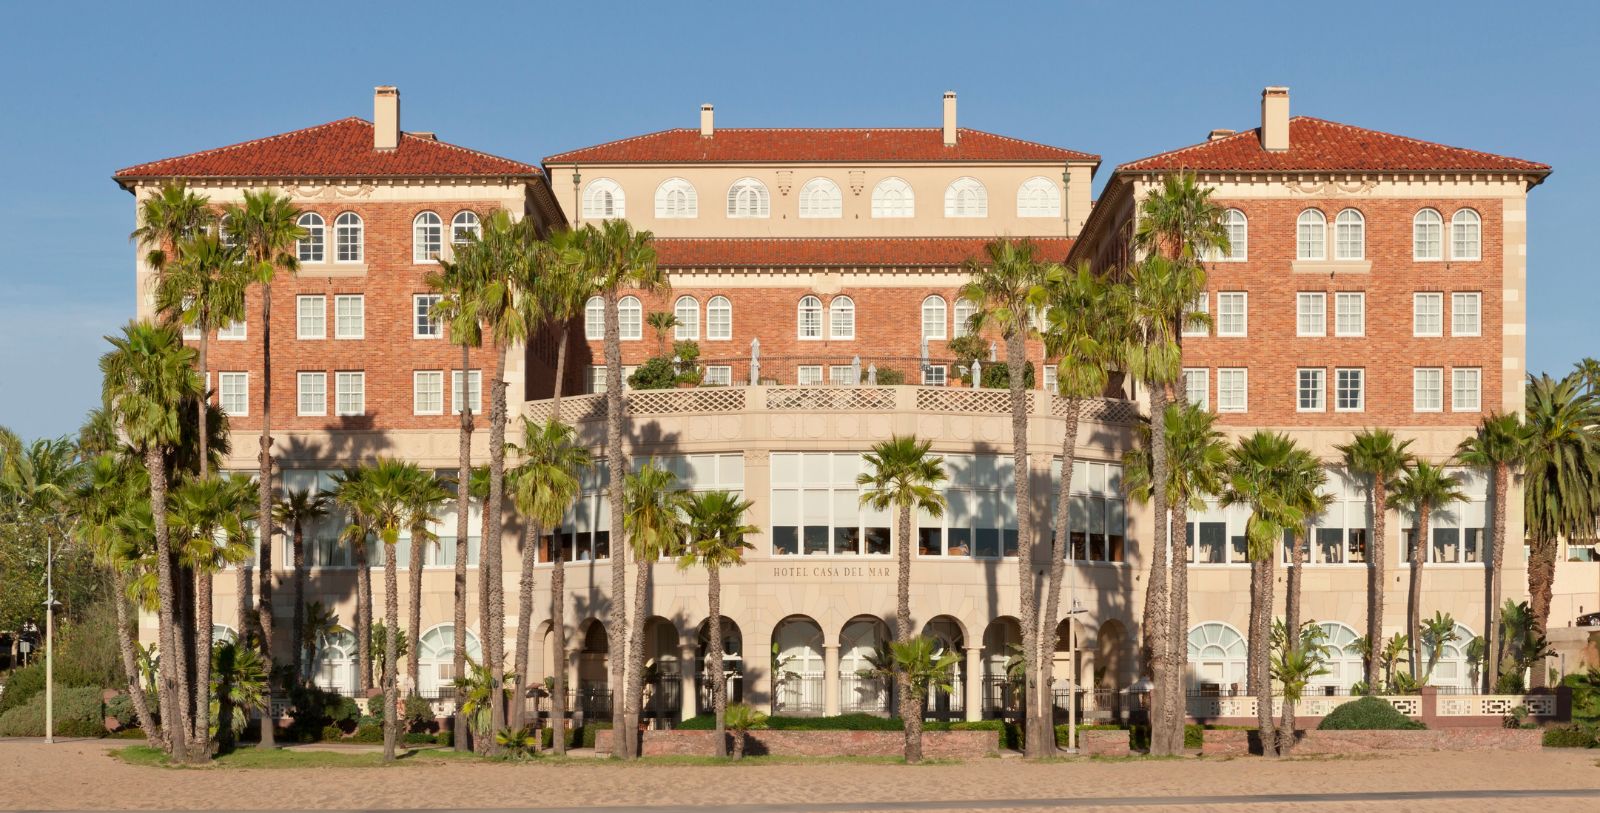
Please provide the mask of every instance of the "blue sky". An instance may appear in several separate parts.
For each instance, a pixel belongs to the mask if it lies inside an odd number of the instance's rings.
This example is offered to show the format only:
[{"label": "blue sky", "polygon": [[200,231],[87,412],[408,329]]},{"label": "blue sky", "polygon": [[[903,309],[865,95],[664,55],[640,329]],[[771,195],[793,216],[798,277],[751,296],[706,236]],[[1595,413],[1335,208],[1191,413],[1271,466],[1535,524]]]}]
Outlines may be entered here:
[{"label": "blue sky", "polygon": [[1097,190],[1116,164],[1200,140],[1210,129],[1255,127],[1262,85],[1290,85],[1293,112],[1551,163],[1556,172],[1530,196],[1530,369],[1563,371],[1581,356],[1600,353],[1594,326],[1600,303],[1593,277],[1595,219],[1585,196],[1600,188],[1593,134],[1600,126],[1600,9],[1585,3],[1290,3],[1237,0],[1230,4],[1105,2],[1007,3],[583,3],[491,9],[488,3],[167,4],[119,3],[68,10],[64,4],[31,3],[8,6],[0,69],[0,242],[10,250],[0,272],[0,378],[13,395],[0,399],[0,422],[26,436],[69,433],[100,396],[96,362],[104,341],[133,311],[132,199],[108,178],[119,167],[370,112],[372,86],[399,84],[405,129],[438,131],[444,140],[527,161],[574,147],[668,127],[696,126],[698,105],[714,102],[720,126],[937,126],[943,90],[959,92],[961,125],[1098,153],[1105,159]]}]

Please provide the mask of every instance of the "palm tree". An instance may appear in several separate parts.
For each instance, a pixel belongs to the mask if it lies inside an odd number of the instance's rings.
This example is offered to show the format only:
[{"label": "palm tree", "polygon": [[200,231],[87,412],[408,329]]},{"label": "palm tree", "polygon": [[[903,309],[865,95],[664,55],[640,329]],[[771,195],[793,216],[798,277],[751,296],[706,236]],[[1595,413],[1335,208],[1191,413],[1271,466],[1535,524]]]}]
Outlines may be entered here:
[{"label": "palm tree", "polygon": [[290,530],[292,549],[292,567],[294,598],[293,620],[291,629],[292,673],[296,681],[306,680],[303,658],[307,642],[303,635],[305,623],[305,566],[304,535],[306,527],[317,522],[327,516],[332,500],[321,492],[314,493],[307,489],[289,490],[274,507],[273,514],[277,524]]},{"label": "palm tree", "polygon": [[724,568],[744,565],[744,551],[755,549],[745,538],[761,530],[743,521],[752,504],[725,490],[692,494],[687,509],[689,529],[677,564],[682,571],[699,565],[707,570],[708,610],[708,642],[705,669],[711,687],[715,729],[716,757],[728,756],[725,737],[727,698],[723,656],[720,571]]},{"label": "palm tree", "polygon": [[373,614],[369,555],[369,539],[375,528],[371,515],[371,487],[368,469],[356,466],[333,476],[334,488],[327,493],[331,500],[345,511],[348,522],[340,535],[340,540],[351,547],[357,577],[355,630],[357,647],[356,659],[358,689],[365,695],[373,685],[371,666],[371,629],[373,622]]},{"label": "palm tree", "polygon": [[270,709],[270,671],[258,652],[240,641],[221,641],[208,646],[213,649],[213,659],[217,666],[210,683],[210,694],[207,705],[212,709],[215,720],[207,734],[234,739],[245,730],[251,710],[266,712]]},{"label": "palm tree", "polygon": [[558,420],[565,379],[568,345],[573,321],[582,315],[587,302],[594,292],[595,275],[588,273],[584,241],[594,234],[593,230],[563,230],[551,234],[546,239],[539,263],[543,272],[537,281],[536,292],[546,323],[555,329],[557,348],[550,416]]},{"label": "palm tree", "polygon": [[677,319],[673,313],[665,311],[659,311],[648,314],[646,321],[656,335],[659,355],[665,356],[666,352],[667,333],[677,326]]},{"label": "palm tree", "polygon": [[[896,641],[890,645],[897,672],[902,675],[909,698],[909,705],[920,710],[930,690],[952,691],[952,669],[960,657],[956,652],[942,651],[937,641],[930,637],[919,635],[907,641]],[[922,761],[922,721],[920,712],[905,720],[905,738],[904,759],[909,765]],[[1053,742],[1054,734],[1052,726],[1051,737]]]},{"label": "palm tree", "polygon": [[1456,630],[1456,622],[1450,614],[1437,611],[1434,616],[1421,622],[1416,628],[1414,639],[1418,648],[1425,647],[1425,669],[1422,674],[1421,685],[1427,685],[1435,666],[1442,656],[1444,647],[1459,640],[1459,634]]},{"label": "palm tree", "polygon": [[[1528,581],[1533,635],[1542,638],[1546,635],[1559,539],[1592,533],[1600,505],[1596,484],[1600,482],[1600,400],[1578,372],[1557,380],[1545,374],[1529,378],[1526,396],[1526,418],[1531,439],[1525,458],[1525,518],[1529,540]],[[1533,669],[1533,686],[1545,685],[1544,669]]]},{"label": "palm tree", "polygon": [[1286,434],[1259,430],[1240,440],[1230,452],[1228,483],[1222,494],[1222,505],[1247,505],[1251,512],[1246,524],[1247,556],[1251,563],[1251,607],[1249,631],[1249,684],[1258,699],[1258,724],[1264,755],[1279,756],[1276,731],[1272,723],[1272,686],[1269,672],[1273,593],[1274,550],[1286,529],[1303,526],[1305,518],[1296,500],[1295,472],[1309,455]]},{"label": "palm tree", "polygon": [[[627,460],[622,438],[624,402],[618,306],[621,289],[628,288],[651,293],[667,287],[666,277],[657,266],[652,234],[647,231],[636,232],[626,220],[606,220],[598,231],[591,224],[584,227],[585,260],[592,283],[588,287],[602,295],[604,308],[604,360],[606,367],[606,394],[607,422],[605,447],[609,481],[607,498],[610,504],[611,592],[606,622],[607,633],[614,649],[625,645],[626,580],[624,555],[617,552],[626,550],[623,516],[625,512],[623,488],[627,469]],[[611,657],[611,685],[615,687],[624,685],[625,659]],[[613,756],[622,757],[633,737],[614,737]]]},{"label": "palm tree", "polygon": [[[1285,496],[1302,519],[1298,525],[1285,527],[1284,541],[1290,554],[1290,565],[1287,570],[1283,627],[1287,630],[1301,630],[1300,613],[1302,581],[1315,518],[1323,514],[1334,501],[1334,496],[1324,492],[1327,475],[1322,463],[1310,454],[1296,455],[1293,467],[1286,473]],[[1306,681],[1317,674],[1299,674],[1295,670],[1318,667],[1321,661],[1313,663],[1306,652],[1290,652],[1294,647],[1286,646],[1282,657],[1272,665],[1272,669],[1281,669],[1290,681],[1297,681],[1293,691],[1283,677],[1276,678],[1284,685],[1284,703],[1279,725],[1279,749],[1286,754],[1294,742],[1295,724],[1295,708]],[[1311,624],[1304,632],[1320,639],[1316,642],[1303,642],[1298,648],[1304,650],[1312,643],[1320,643],[1321,628]]]},{"label": "palm tree", "polygon": [[[862,490],[861,504],[882,512],[893,506],[897,512],[896,530],[897,594],[895,640],[901,643],[909,642],[913,636],[910,608],[910,581],[912,538],[912,510],[917,510],[935,519],[942,517],[947,504],[941,485],[948,479],[941,456],[931,454],[931,441],[919,441],[915,435],[897,435],[874,445],[871,451],[863,455],[867,470],[858,476],[857,483]],[[915,719],[920,726],[922,706],[912,701],[905,672],[896,673],[901,718],[909,728]]]},{"label": "palm tree", "polygon": [[[1387,535],[1388,490],[1391,484],[1410,464],[1412,456],[1408,450],[1412,441],[1399,441],[1389,429],[1369,429],[1356,433],[1348,443],[1336,447],[1343,457],[1344,466],[1351,474],[1368,478],[1369,508],[1372,519],[1372,535],[1367,558],[1368,568],[1367,637],[1369,641],[1384,641],[1383,630]],[[1376,659],[1367,662],[1365,680],[1369,687],[1381,686]]]},{"label": "palm tree", "polygon": [[453,495],[432,472],[413,465],[407,469],[403,488],[407,525],[410,535],[409,560],[409,619],[407,649],[410,655],[407,660],[407,684],[411,693],[416,694],[420,688],[420,639],[422,619],[421,609],[423,572],[427,550],[437,542],[437,535],[431,528],[438,520],[438,510]]},{"label": "palm tree", "polygon": [[1531,439],[1529,432],[1520,415],[1492,413],[1486,416],[1475,434],[1461,442],[1456,455],[1462,463],[1489,471],[1492,482],[1492,525],[1490,545],[1490,561],[1487,577],[1486,653],[1489,665],[1482,678],[1483,691],[1490,691],[1499,674],[1503,647],[1500,629],[1499,613],[1502,602],[1504,549],[1508,541],[1506,517],[1512,469],[1523,464]]},{"label": "palm tree", "polygon": [[644,638],[645,605],[653,564],[664,557],[678,555],[688,529],[687,523],[688,493],[680,488],[674,475],[651,460],[625,480],[625,527],[636,570],[627,654],[629,663],[622,725],[618,727],[618,735],[632,741],[624,749],[624,758],[633,759],[639,757],[637,741],[641,712],[645,665]]},{"label": "palm tree", "polygon": [[1035,596],[1033,562],[1034,557],[1028,450],[1028,418],[1025,387],[1026,341],[1047,301],[1047,280],[1065,275],[1059,267],[1038,259],[1032,241],[994,240],[985,245],[986,258],[967,260],[966,267],[970,279],[961,289],[960,297],[976,309],[968,324],[974,334],[994,326],[1005,342],[1010,391],[1015,498],[1018,509],[1018,548],[1019,612],[1024,647],[1029,656],[1025,709],[1027,755],[1033,758],[1044,755],[1050,705],[1049,687],[1041,687],[1040,661],[1032,654],[1039,651],[1040,618]]},{"label": "palm tree", "polygon": [[[244,204],[225,207],[226,226],[233,242],[245,252],[248,277],[260,285],[262,305],[262,373],[260,385],[262,404],[258,481],[258,506],[260,550],[257,600],[261,653],[269,671],[273,662],[271,646],[273,634],[272,591],[273,487],[271,421],[272,395],[271,344],[271,284],[278,270],[293,271],[299,267],[295,243],[306,234],[297,223],[300,213],[287,196],[269,189],[244,192]],[[269,715],[264,715],[261,724],[261,744],[266,748],[274,744],[273,725]]]},{"label": "palm tree", "polygon": [[1389,508],[1411,512],[1415,518],[1415,529],[1407,545],[1410,574],[1408,597],[1407,629],[1413,633],[1413,643],[1410,653],[1410,668],[1413,675],[1419,675],[1421,662],[1416,633],[1419,628],[1422,596],[1422,573],[1430,540],[1430,520],[1433,512],[1444,508],[1452,503],[1465,500],[1466,496],[1459,488],[1459,480],[1455,475],[1446,473],[1442,466],[1418,460],[1406,472],[1389,497]]},{"label": "palm tree", "polygon": [[[526,521],[519,587],[519,616],[514,670],[521,680],[512,708],[508,725],[514,729],[523,727],[526,711],[526,700],[534,683],[529,663],[530,637],[534,606],[534,577],[538,548],[547,530],[556,528],[580,492],[580,476],[592,463],[587,449],[577,443],[575,429],[554,418],[540,424],[523,418],[522,442],[517,448],[523,462],[509,475],[513,502]],[[552,634],[556,639],[555,657],[558,694],[565,692],[565,668],[564,621],[564,585],[552,576]],[[552,722],[556,727],[554,737],[563,752],[564,721],[552,711]],[[560,571],[559,537],[551,536],[551,557]]]},{"label": "palm tree", "polygon": [[398,600],[397,545],[399,534],[407,526],[411,511],[411,490],[418,477],[419,468],[413,463],[384,458],[380,458],[365,469],[361,478],[363,497],[361,510],[368,526],[382,543],[384,552],[385,618],[384,660],[381,683],[384,712],[384,761],[394,761],[398,734],[398,706],[399,702],[397,669],[400,641],[398,637],[400,625]]}]

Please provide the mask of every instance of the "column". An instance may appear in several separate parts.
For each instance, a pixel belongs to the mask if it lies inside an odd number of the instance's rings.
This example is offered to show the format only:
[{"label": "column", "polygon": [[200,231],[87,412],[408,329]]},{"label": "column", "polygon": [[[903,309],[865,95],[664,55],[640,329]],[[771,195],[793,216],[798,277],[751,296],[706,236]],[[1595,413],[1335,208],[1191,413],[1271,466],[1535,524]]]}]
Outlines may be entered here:
[{"label": "column", "polygon": [[680,720],[686,720],[695,715],[697,708],[698,699],[696,691],[696,676],[700,670],[700,665],[696,658],[696,646],[692,644],[685,644],[680,649],[680,677],[681,687]]},{"label": "column", "polygon": [[983,683],[982,656],[982,647],[966,647],[965,652],[965,660],[963,666],[963,675],[965,683],[965,720],[970,721],[982,720]]},{"label": "column", "polygon": [[840,712],[841,688],[839,670],[839,644],[824,644],[824,715],[829,716],[838,716]]}]

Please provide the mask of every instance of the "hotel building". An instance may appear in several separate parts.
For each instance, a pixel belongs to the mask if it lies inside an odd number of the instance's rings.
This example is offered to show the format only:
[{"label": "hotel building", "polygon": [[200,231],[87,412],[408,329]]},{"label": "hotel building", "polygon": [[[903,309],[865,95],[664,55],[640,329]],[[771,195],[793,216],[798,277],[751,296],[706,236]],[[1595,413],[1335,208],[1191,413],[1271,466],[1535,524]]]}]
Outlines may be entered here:
[{"label": "hotel building", "polygon": [[[1099,155],[958,127],[955,94],[945,94],[940,128],[722,128],[707,104],[696,128],[671,129],[552,155],[537,166],[487,155],[400,128],[397,90],[378,88],[373,123],[354,118],[119,171],[115,180],[139,199],[175,179],[223,204],[261,187],[286,191],[305,212],[300,271],[273,286],[274,443],[283,488],[327,487],[334,472],[384,454],[454,471],[459,405],[481,410],[490,350],[475,350],[467,381],[430,308],[424,275],[495,208],[555,230],[621,217],[652,233],[670,291],[626,294],[618,303],[625,369],[694,341],[704,381],[697,387],[629,392],[625,447],[634,465],[655,457],[692,490],[735,489],[752,502],[755,551],[722,577],[733,695],[787,714],[887,710],[882,689],[858,674],[890,628],[895,580],[891,516],[859,506],[860,453],[894,433],[930,439],[949,473],[946,516],[918,518],[911,578],[914,625],[962,656],[956,690],[930,701],[931,716],[972,719],[1004,713],[1007,646],[1018,641],[1017,528],[1025,522],[1050,539],[1063,428],[1050,358],[1031,340],[1030,465],[1013,470],[1008,392],[974,387],[949,343],[968,331],[964,263],[997,236],[1029,237],[1047,259],[1110,269],[1127,260],[1138,205],[1172,172],[1193,171],[1224,208],[1231,250],[1207,259],[1210,329],[1184,338],[1184,388],[1232,436],[1264,428],[1288,432],[1329,463],[1332,506],[1317,522],[1305,568],[1302,616],[1324,624],[1338,653],[1318,685],[1346,689],[1359,678],[1371,523],[1362,486],[1338,468],[1335,447],[1363,427],[1392,427],[1424,458],[1444,462],[1487,412],[1520,410],[1526,358],[1527,193],[1549,174],[1549,166],[1290,114],[1287,89],[1265,89],[1259,126],[1116,167],[1098,200],[1091,199]],[[1075,441],[1067,608],[1057,675],[1073,671],[1099,704],[1136,680],[1135,650],[1149,560],[1150,510],[1124,496],[1121,464],[1144,406],[1119,381],[1087,410]],[[567,669],[582,708],[601,714],[606,693],[611,539],[603,467],[594,468],[562,526],[539,543],[533,672]],[[1241,554],[1245,512],[1213,506],[1190,515],[1190,685],[1226,689],[1243,682],[1248,571]],[[1436,685],[1472,685],[1464,643],[1484,631],[1488,511],[1483,473],[1461,470],[1470,500],[1434,516],[1422,613],[1450,612],[1462,629],[1433,674]],[[602,303],[596,298],[572,330],[565,381],[554,381],[554,335],[505,349],[511,415],[544,419],[559,385],[562,417],[603,457]],[[705,575],[655,563],[644,646],[655,667],[654,716],[690,717],[700,706],[706,610]],[[213,389],[239,437],[259,430],[260,291],[253,291],[248,318],[212,343]],[[454,513],[446,511],[424,575],[421,692],[436,694],[450,679]],[[334,517],[312,531],[310,597],[353,619],[355,573]],[[1391,515],[1385,630],[1405,628],[1407,515]],[[1596,604],[1594,563],[1559,564],[1552,628]],[[549,550],[566,549],[569,660],[557,664],[549,644]],[[354,689],[353,646],[340,639],[324,650],[317,677],[332,688]],[[504,540],[507,592],[514,595],[521,528],[511,510]],[[1525,594],[1525,555],[1505,556],[1507,596]],[[139,260],[138,315],[151,317],[151,270]],[[1011,495],[1015,476],[1030,477],[1039,500],[1018,510]],[[219,623],[232,627],[232,579],[218,580]],[[254,471],[253,443],[237,443],[227,468]],[[1513,486],[1508,538],[1522,538],[1521,493]],[[669,336],[656,336],[646,317],[660,311],[677,317]],[[277,538],[276,579],[288,584],[286,541]],[[481,419],[473,454],[487,460]],[[1044,547],[1021,559],[1043,569]]]}]

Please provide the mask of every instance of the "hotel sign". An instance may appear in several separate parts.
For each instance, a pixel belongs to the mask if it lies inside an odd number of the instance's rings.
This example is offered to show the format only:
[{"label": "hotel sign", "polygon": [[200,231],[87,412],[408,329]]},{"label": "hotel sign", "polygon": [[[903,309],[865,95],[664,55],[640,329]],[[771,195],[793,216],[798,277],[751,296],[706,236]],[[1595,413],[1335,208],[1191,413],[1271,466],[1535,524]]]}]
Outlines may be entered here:
[{"label": "hotel sign", "polygon": [[772,573],[772,577],[800,580],[846,578],[886,578],[892,576],[893,568],[886,566],[829,566],[774,566]]}]

